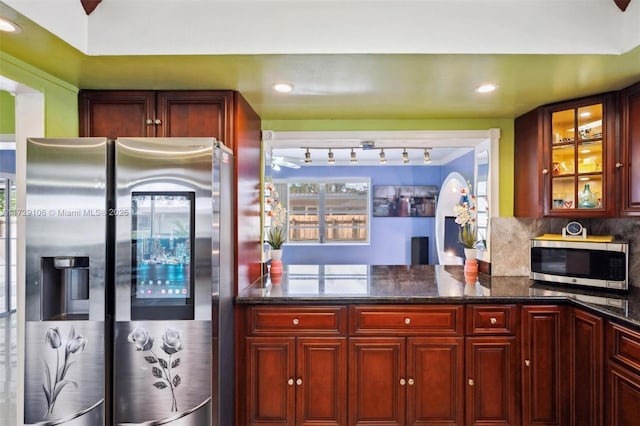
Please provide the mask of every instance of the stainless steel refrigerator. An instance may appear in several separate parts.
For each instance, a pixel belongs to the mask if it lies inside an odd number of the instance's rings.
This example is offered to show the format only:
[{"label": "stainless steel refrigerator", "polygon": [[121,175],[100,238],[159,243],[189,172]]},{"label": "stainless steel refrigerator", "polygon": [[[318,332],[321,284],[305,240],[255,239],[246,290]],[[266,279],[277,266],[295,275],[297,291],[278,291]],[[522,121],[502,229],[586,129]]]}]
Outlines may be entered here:
[{"label": "stainless steel refrigerator", "polygon": [[230,151],[212,138],[80,138],[72,139],[27,139],[25,362],[24,424],[61,425],[233,425],[233,222],[234,218],[233,157]]}]

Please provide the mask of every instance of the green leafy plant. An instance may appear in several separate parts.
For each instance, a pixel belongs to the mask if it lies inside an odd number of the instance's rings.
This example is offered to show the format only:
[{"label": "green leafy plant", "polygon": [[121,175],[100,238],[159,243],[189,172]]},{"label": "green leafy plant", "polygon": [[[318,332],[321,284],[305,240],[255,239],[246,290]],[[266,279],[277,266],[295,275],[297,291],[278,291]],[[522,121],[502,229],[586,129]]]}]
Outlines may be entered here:
[{"label": "green leafy plant", "polygon": [[286,241],[286,233],[284,228],[279,226],[269,228],[265,241],[272,249],[280,249]]}]

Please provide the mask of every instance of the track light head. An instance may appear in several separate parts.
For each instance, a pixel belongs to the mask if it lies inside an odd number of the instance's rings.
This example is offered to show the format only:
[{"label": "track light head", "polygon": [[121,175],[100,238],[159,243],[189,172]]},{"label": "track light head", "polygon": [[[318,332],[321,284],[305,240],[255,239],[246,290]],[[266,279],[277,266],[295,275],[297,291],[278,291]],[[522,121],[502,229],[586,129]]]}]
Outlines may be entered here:
[{"label": "track light head", "polygon": [[308,147],[306,150],[305,157],[305,158],[304,162],[308,164],[312,162],[310,152]]},{"label": "track light head", "polygon": [[403,162],[404,164],[408,164],[410,162],[408,154],[405,147],[402,154]]},{"label": "track light head", "polygon": [[353,164],[357,164],[357,161],[356,154],[353,148],[351,148],[350,159],[350,163]]},{"label": "track light head", "polygon": [[383,147],[382,149],[381,147],[380,155],[379,153],[380,160],[379,160],[381,164],[385,164],[386,162],[386,158]]},{"label": "track light head", "polygon": [[426,164],[430,164],[431,162],[429,150],[429,148],[425,148],[424,153],[424,163]]},{"label": "track light head", "polygon": [[329,148],[328,157],[328,164],[335,164],[335,160],[334,155],[331,149],[332,148]]}]

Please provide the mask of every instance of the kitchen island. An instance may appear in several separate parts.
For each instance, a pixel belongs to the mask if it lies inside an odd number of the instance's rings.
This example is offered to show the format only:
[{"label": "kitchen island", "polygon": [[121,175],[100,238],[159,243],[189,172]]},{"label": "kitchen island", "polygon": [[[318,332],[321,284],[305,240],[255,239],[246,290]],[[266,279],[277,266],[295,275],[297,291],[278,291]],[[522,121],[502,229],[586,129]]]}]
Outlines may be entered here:
[{"label": "kitchen island", "polygon": [[265,275],[236,297],[237,343],[238,359],[247,360],[237,367],[238,425],[283,424],[353,425],[476,424],[529,424],[633,425],[636,407],[640,402],[640,292],[634,287],[627,294],[568,288],[533,282],[525,277],[479,277],[477,284],[465,285],[462,266],[289,265],[278,284]]}]

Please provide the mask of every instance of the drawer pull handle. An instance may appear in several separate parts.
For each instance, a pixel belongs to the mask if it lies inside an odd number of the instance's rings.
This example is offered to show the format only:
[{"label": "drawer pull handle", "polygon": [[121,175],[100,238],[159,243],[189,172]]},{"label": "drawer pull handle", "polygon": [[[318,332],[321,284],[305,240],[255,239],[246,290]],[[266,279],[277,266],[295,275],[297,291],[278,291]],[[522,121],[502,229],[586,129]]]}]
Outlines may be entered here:
[{"label": "drawer pull handle", "polygon": [[406,380],[403,378],[400,379],[400,383],[403,387],[406,383]]},{"label": "drawer pull handle", "polygon": [[415,382],[413,378],[409,378],[408,380],[408,384],[410,385],[414,385]]},{"label": "drawer pull handle", "polygon": [[296,381],[296,385],[300,386],[301,384],[302,386],[302,379],[300,378],[299,377]]},{"label": "drawer pull handle", "polygon": [[474,386],[474,380],[470,378],[468,379],[468,383],[470,386]]},{"label": "drawer pull handle", "polygon": [[525,362],[525,366],[529,367],[531,363],[530,364],[530,360],[526,359]]},{"label": "drawer pull handle", "polygon": [[289,378],[287,382],[289,386],[292,386],[294,384],[294,380],[293,378]]},{"label": "drawer pull handle", "polygon": [[497,324],[497,319],[495,317],[491,317],[493,318],[490,318],[490,323],[493,325]]},{"label": "drawer pull handle", "polygon": [[409,318],[405,318],[404,321],[405,324],[408,325],[411,323],[411,319]]},{"label": "drawer pull handle", "polygon": [[294,325],[298,325],[299,324],[299,320],[298,318],[294,318],[292,322],[293,322]]}]

